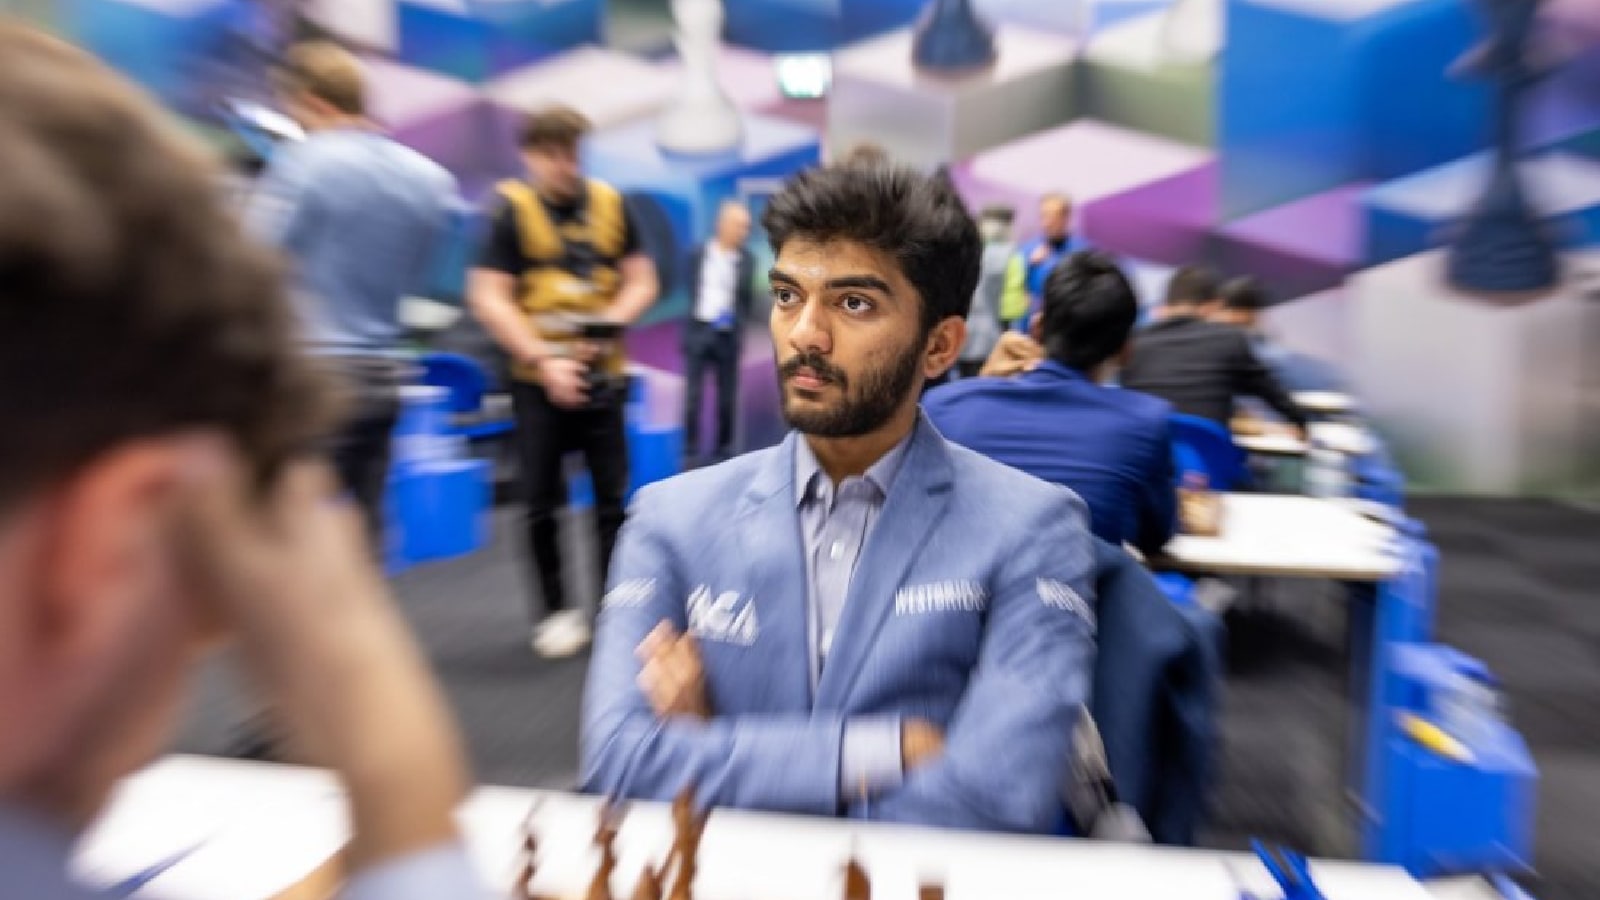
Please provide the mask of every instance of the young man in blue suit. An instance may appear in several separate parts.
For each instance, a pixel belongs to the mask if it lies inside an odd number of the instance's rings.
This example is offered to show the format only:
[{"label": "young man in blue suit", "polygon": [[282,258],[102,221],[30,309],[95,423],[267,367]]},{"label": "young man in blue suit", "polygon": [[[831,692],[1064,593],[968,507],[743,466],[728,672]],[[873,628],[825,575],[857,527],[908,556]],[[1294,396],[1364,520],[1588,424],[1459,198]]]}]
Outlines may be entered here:
[{"label": "young man in blue suit", "polygon": [[1088,505],[1095,534],[1114,545],[1129,543],[1148,553],[1159,549],[1174,534],[1176,506],[1168,422],[1173,408],[1154,397],[1101,384],[1126,353],[1138,310],[1137,298],[1120,269],[1104,254],[1083,250],[1060,264],[1045,283],[1042,313],[1032,328],[1045,356],[1034,368],[1016,377],[970,379],[932,391],[925,400],[926,414],[946,437],[995,460],[1075,491]]},{"label": "young man in blue suit", "polygon": [[639,493],[612,566],[584,703],[581,754],[585,790],[664,800],[693,784],[703,804],[1018,832],[1047,832],[1061,824],[1072,732],[1087,698],[1094,651],[1093,553],[1083,505],[1074,495],[949,444],[918,411],[921,384],[946,372],[959,355],[982,250],[976,228],[948,186],[901,167],[864,163],[803,172],[771,200],[763,220],[774,246],[771,325],[785,417],[794,428],[783,444],[646,488]]}]

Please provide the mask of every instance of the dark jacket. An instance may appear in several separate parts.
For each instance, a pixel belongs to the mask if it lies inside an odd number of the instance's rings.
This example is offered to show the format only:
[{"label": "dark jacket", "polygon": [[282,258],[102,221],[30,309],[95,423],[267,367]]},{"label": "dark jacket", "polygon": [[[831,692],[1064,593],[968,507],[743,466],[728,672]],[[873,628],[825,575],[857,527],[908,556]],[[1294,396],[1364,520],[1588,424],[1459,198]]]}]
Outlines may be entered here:
[{"label": "dark jacket", "polygon": [[924,411],[946,438],[1035,477],[1070,488],[1088,504],[1094,535],[1117,546],[1129,542],[1148,554],[1160,549],[1174,533],[1176,505],[1169,424],[1172,408],[1164,401],[1132,391],[1099,385],[1059,362],[1049,359],[1030,372],[1011,378],[969,378],[931,390],[923,399]]},{"label": "dark jacket", "polygon": [[[734,300],[735,326],[733,332],[736,336],[742,334],[743,328],[754,313],[755,303],[755,264],[754,255],[746,246],[739,249],[739,258]],[[707,243],[702,243],[691,254],[686,275],[689,301],[683,337],[687,343],[695,321],[694,312],[699,296],[701,275]]]},{"label": "dark jacket", "polygon": [[1253,351],[1246,333],[1236,328],[1191,316],[1176,316],[1155,323],[1134,335],[1132,354],[1121,374],[1122,386],[1168,400],[1177,412],[1209,419],[1227,427],[1233,416],[1236,396],[1257,396],[1290,421],[1304,427],[1307,417]]},{"label": "dark jacket", "polygon": [[1212,771],[1220,680],[1221,625],[1213,615],[1197,607],[1174,606],[1149,573],[1123,549],[1096,540],[1097,656],[1090,710],[1100,732],[1119,799],[1137,810],[1157,843],[1191,845],[1203,814]]}]

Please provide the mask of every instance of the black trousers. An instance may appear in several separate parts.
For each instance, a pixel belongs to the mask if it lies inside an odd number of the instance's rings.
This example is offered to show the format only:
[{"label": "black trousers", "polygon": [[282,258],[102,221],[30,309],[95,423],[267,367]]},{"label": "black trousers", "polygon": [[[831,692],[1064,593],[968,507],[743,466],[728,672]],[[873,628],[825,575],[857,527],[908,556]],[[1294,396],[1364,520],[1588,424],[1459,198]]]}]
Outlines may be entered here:
[{"label": "black trousers", "polygon": [[[557,518],[567,504],[567,489],[563,461],[568,452],[582,452],[592,481],[598,525],[602,579],[609,568],[618,533],[625,517],[624,500],[628,483],[628,458],[622,397],[611,403],[567,410],[551,403],[541,386],[512,382],[512,393],[518,458],[533,576],[543,598],[544,614],[568,609],[562,578],[562,561]],[[538,604],[529,603],[535,620],[541,617]]]},{"label": "black trousers", "polygon": [[719,330],[711,325],[691,318],[686,322],[684,339],[686,376],[684,455],[692,459],[699,455],[700,417],[703,383],[707,366],[712,369],[716,377],[717,419],[716,455],[724,458],[733,456],[735,416],[738,398],[740,337],[737,329]]},{"label": "black trousers", "polygon": [[404,367],[395,360],[379,357],[325,357],[320,360],[347,391],[348,406],[345,418],[327,441],[326,452],[343,488],[359,506],[365,521],[373,553],[383,553],[384,504],[391,453],[392,433],[399,413],[399,387],[404,377]]}]

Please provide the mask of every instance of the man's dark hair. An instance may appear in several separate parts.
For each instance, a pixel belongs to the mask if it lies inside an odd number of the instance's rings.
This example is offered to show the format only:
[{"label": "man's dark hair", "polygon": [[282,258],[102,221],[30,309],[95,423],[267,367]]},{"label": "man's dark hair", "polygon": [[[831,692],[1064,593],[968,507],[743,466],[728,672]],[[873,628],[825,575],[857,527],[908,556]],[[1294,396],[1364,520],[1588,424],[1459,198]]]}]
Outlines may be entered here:
[{"label": "man's dark hair", "polygon": [[1123,272],[1109,256],[1095,251],[1079,251],[1059,263],[1046,278],[1042,301],[1041,340],[1051,358],[1075,370],[1088,372],[1120,352],[1126,344],[1138,317],[1139,307],[1135,293]]},{"label": "man's dark hair", "polygon": [[526,118],[519,140],[519,146],[524,150],[536,150],[545,148],[560,149],[574,149],[582,138],[592,130],[592,123],[584,114],[569,106],[554,105],[532,113]]},{"label": "man's dark hair", "polygon": [[1168,284],[1165,301],[1167,305],[1205,304],[1218,298],[1219,280],[1217,274],[1209,268],[1201,265],[1188,265],[1177,270]]},{"label": "man's dark hair", "polygon": [[272,254],[247,237],[222,202],[223,174],[151,101],[89,56],[53,38],[18,26],[0,24],[0,313],[0,505],[60,481],[121,443],[196,428],[216,428],[233,439],[264,481],[321,435],[330,411],[324,384],[297,350],[279,266]]},{"label": "man's dark hair", "polygon": [[879,163],[829,166],[807,170],[792,178],[769,202],[761,220],[776,254],[793,238],[823,242],[837,240],[856,242],[885,252],[897,259],[902,273],[922,297],[921,322],[924,338],[943,318],[966,317],[980,273],[982,246],[977,228],[957,194],[945,183],[901,165]]},{"label": "man's dark hair", "polygon": [[1220,295],[1226,308],[1239,310],[1260,311],[1271,305],[1271,295],[1260,281],[1250,276],[1242,276],[1231,279],[1223,284]]}]

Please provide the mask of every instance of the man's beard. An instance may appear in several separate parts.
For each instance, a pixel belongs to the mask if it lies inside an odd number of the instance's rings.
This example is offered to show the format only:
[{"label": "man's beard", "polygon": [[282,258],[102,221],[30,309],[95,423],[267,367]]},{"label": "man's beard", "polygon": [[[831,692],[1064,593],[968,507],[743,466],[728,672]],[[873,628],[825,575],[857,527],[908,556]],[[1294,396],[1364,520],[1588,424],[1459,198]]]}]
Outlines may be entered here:
[{"label": "man's beard", "polygon": [[[804,434],[824,438],[858,437],[878,430],[890,419],[913,389],[921,354],[919,345],[914,342],[885,366],[868,371],[862,375],[859,395],[852,392],[849,377],[819,354],[801,353],[780,364],[778,373],[784,416],[789,425]],[[792,408],[788,379],[802,368],[809,368],[821,379],[836,387],[841,398],[832,408],[799,410]]]}]

